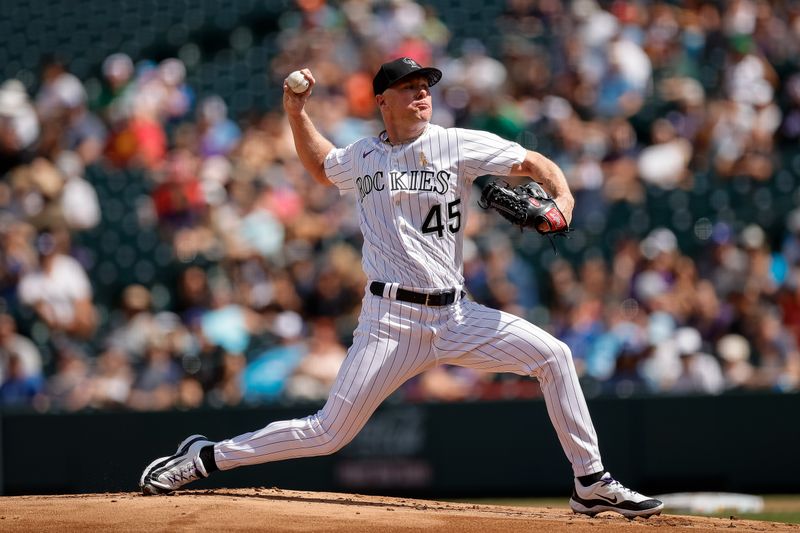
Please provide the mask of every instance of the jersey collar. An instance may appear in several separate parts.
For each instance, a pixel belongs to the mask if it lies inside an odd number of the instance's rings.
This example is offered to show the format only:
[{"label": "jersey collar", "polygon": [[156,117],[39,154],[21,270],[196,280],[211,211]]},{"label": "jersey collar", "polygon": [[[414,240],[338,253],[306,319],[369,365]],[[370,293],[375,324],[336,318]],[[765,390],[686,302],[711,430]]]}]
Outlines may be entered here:
[{"label": "jersey collar", "polygon": [[415,137],[406,141],[398,143],[391,143],[388,138],[388,134],[386,130],[383,130],[378,136],[379,141],[383,144],[394,147],[409,145],[411,144],[420,138],[426,133],[427,133],[430,127],[430,123],[427,123],[424,129]]}]

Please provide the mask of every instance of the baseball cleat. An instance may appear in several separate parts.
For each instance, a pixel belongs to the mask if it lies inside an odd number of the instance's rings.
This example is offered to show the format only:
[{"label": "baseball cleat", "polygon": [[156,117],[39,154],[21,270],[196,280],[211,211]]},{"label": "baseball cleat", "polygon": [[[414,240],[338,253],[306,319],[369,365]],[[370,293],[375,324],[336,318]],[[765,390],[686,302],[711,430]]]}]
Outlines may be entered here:
[{"label": "baseball cleat", "polygon": [[580,513],[592,517],[599,513],[606,511],[616,512],[628,518],[645,517],[660,514],[663,508],[663,503],[659,500],[645,496],[624,486],[613,478],[607,471],[599,481],[585,488],[576,478],[570,504],[571,509],[576,513]]},{"label": "baseball cleat", "polygon": [[199,456],[200,450],[206,446],[215,444],[202,435],[192,435],[181,442],[174,455],[159,458],[150,463],[145,469],[140,479],[139,485],[144,495],[166,494],[196,479],[209,477]]}]

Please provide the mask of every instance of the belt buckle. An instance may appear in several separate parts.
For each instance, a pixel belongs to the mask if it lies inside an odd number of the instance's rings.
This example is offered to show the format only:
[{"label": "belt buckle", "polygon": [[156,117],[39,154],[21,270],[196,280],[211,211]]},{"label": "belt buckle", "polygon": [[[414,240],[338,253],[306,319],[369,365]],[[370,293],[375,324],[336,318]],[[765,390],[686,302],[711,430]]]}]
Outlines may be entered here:
[{"label": "belt buckle", "polygon": [[424,305],[428,306],[429,304],[431,294],[429,293],[425,293],[425,300]]}]

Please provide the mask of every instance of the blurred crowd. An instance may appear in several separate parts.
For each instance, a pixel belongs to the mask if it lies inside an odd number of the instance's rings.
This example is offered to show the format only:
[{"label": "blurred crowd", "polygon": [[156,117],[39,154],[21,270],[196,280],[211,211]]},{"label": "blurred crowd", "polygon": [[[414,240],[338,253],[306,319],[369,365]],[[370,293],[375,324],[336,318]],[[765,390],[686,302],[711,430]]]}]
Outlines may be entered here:
[{"label": "blurred crowd", "polygon": [[[94,408],[164,409],[323,399],[344,358],[357,318],[366,280],[360,268],[360,236],[351,198],[312,183],[299,162],[278,99],[240,116],[230,116],[224,95],[200,94],[188,83],[186,63],[173,57],[155,61],[114,52],[99,66],[100,80],[78,80],[62,57],[46,58],[34,85],[8,78],[0,86],[0,403],[43,411]],[[307,109],[323,134],[340,146],[381,130],[371,90],[371,77],[382,62],[403,55],[442,69],[445,77],[434,89],[434,123],[488,130],[550,156],[562,167],[577,198],[574,224],[601,233],[615,204],[646,205],[648,189],[691,191],[698,172],[722,181],[742,176],[757,183],[773,180],[784,153],[800,141],[800,6],[780,1],[685,2],[507,0],[495,20],[480,21],[485,34],[464,36],[459,16],[411,1],[300,0],[281,18],[268,83],[278,86],[290,71],[309,66],[318,81]],[[555,334],[571,347],[587,394],[689,393],[716,394],[732,390],[798,390],[800,378],[800,210],[777,214],[785,223],[768,232],[756,224],[708,219],[701,252],[687,255],[671,228],[653,227],[642,240],[624,234],[604,253],[584,254],[577,260],[532,261],[506,223],[473,206],[465,233],[465,285],[475,300],[524,316]],[[76,237],[103,224],[107,209],[87,175],[131,170],[143,171],[145,196],[118,199],[171,248],[179,276],[166,300],[144,282],[121,287],[111,307],[98,305],[96,265]],[[411,380],[395,396],[404,401],[526,398],[539,396],[538,385],[528,377],[490,375],[443,366]]]}]

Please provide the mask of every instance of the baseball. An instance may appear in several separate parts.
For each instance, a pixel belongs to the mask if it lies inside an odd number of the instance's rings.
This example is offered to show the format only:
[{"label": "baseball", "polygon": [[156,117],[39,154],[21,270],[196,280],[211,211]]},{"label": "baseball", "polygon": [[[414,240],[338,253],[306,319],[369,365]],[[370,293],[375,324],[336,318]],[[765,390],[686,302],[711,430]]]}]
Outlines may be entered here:
[{"label": "baseball", "polygon": [[309,85],[309,81],[305,77],[300,71],[294,71],[286,78],[286,82],[292,91],[296,93],[303,93],[308,89]]}]

